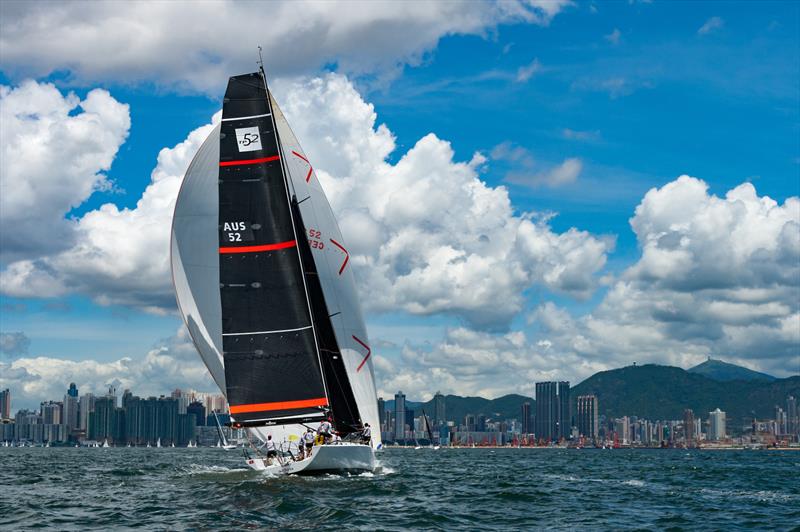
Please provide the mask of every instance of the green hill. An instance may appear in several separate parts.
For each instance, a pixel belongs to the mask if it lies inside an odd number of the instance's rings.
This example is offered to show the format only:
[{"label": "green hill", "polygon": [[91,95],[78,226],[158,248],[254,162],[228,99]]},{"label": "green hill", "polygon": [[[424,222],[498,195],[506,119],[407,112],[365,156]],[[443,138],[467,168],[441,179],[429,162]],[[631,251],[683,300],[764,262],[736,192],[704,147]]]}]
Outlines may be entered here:
[{"label": "green hill", "polygon": [[732,364],[717,359],[713,359],[709,357],[708,360],[686,371],[699,374],[718,381],[730,381],[734,380],[751,381],[773,381],[777,379],[770,375]]},{"label": "green hill", "polygon": [[578,395],[593,394],[598,396],[600,413],[608,417],[637,416],[652,419],[680,419],[684,409],[691,408],[701,418],[708,418],[708,412],[718,408],[726,412],[730,424],[733,429],[742,424],[743,418],[750,417],[753,410],[758,417],[773,418],[775,404],[785,408],[787,395],[800,396],[800,376],[766,382],[761,380],[749,381],[738,380],[723,382],[675,367],[654,365],[628,367],[598,373],[582,382],[572,389],[573,402]]}]

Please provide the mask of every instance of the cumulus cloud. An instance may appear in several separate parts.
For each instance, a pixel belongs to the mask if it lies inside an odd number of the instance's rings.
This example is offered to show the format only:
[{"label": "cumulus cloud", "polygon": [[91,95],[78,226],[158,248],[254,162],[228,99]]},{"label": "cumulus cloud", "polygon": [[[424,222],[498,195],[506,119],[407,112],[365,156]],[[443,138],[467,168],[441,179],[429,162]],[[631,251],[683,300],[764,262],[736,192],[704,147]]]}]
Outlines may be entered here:
[{"label": "cumulus cloud", "polygon": [[698,35],[706,35],[716,31],[720,29],[724,26],[724,20],[717,16],[713,16],[706,21],[697,31]]},{"label": "cumulus cloud", "polygon": [[[194,154],[213,127],[210,123],[191,132],[186,140],[173,147],[161,150],[150,183],[134,208],[121,209],[111,202],[68,222],[63,218],[68,205],[64,204],[60,210],[38,221],[38,231],[45,235],[52,234],[52,229],[65,225],[69,231],[64,241],[72,245],[56,253],[42,254],[54,251],[51,246],[45,246],[39,257],[12,262],[0,274],[0,285],[5,294],[18,297],[49,297],[74,292],[88,294],[101,304],[122,304],[162,313],[174,306],[169,273],[169,229],[175,200],[185,171]],[[64,185],[57,177],[45,172],[37,184],[36,196],[57,197]],[[9,164],[11,173],[27,173],[23,159],[14,159]],[[13,189],[11,182],[3,176],[3,185]],[[58,143],[64,134],[52,137],[52,143]],[[71,155],[77,160],[83,160],[81,152]],[[12,201],[12,212],[22,212]],[[125,106],[125,132],[129,123]],[[59,92],[51,86],[45,86],[48,91]],[[27,112],[36,113],[36,108],[32,107]],[[105,99],[114,100],[102,91]]]},{"label": "cumulus cloud", "polygon": [[[564,0],[514,0],[497,3],[478,1],[412,3],[398,2],[280,2],[262,3],[230,0],[197,2],[179,1],[153,3],[149,2],[80,1],[67,3],[6,1],[3,5],[4,15],[0,21],[0,56],[6,72],[37,77],[68,70],[70,78],[84,84],[111,80],[127,82],[151,81],[184,89],[218,92],[230,73],[254,69],[258,44],[263,46],[266,66],[273,76],[298,75],[334,62],[346,73],[383,75],[405,64],[417,64],[444,36],[458,34],[485,35],[503,22],[545,25],[571,2]],[[197,31],[211,27],[214,31]]]},{"label": "cumulus cloud", "polygon": [[543,304],[531,317],[557,349],[616,367],[633,361],[669,363],[686,367],[700,362],[709,355],[779,375],[800,373],[800,199],[793,197],[780,204],[765,196],[758,196],[751,183],[742,184],[720,197],[708,193],[707,183],[695,178],[683,176],[646,194],[631,221],[643,255],[612,284],[600,305],[588,315],[575,318],[551,303]]},{"label": "cumulus cloud", "polygon": [[14,358],[27,353],[30,345],[30,339],[22,332],[0,332],[0,353],[10,358]]},{"label": "cumulus cloud", "polygon": [[0,389],[11,388],[15,408],[35,408],[42,400],[62,398],[70,382],[75,382],[81,392],[104,393],[113,382],[120,392],[127,388],[136,394],[145,396],[166,394],[177,387],[202,391],[216,391],[217,389],[199,358],[185,328],[181,327],[174,336],[162,340],[143,356],[128,357],[106,362],[91,360],[74,361],[47,356],[40,356],[20,358],[10,362],[0,362]]},{"label": "cumulus cloud", "polygon": [[130,128],[129,107],[115,100],[105,89],[91,90],[83,101],[73,93],[63,95],[54,85],[27,80],[17,87],[0,86],[0,210],[0,245],[3,260],[41,255],[42,251],[63,249],[73,242],[72,222],[65,219],[65,214],[85,201],[94,191],[109,188],[111,184],[106,174]]},{"label": "cumulus cloud", "polygon": [[[478,170],[487,161],[478,153],[470,161],[456,162],[451,144],[430,133],[421,139],[393,165],[386,161],[395,148],[394,136],[384,124],[378,125],[373,106],[364,101],[346,77],[333,74],[293,83],[276,84],[283,107],[325,187],[351,249],[352,261],[357,271],[364,302],[373,311],[404,311],[416,314],[450,313],[480,327],[503,327],[523,307],[523,290],[537,283],[581,298],[590,294],[613,243],[574,229],[559,234],[552,231],[546,218],[515,214],[505,187],[490,187],[479,179]],[[109,203],[75,221],[76,245],[56,255],[11,263],[0,277],[5,293],[31,297],[74,290],[91,295],[99,302],[132,305],[154,310],[174,308],[168,266],[168,245],[170,221],[181,178],[192,156],[212,127],[208,125],[193,131],[184,142],[173,148],[162,150],[150,184],[134,209],[120,209]]]}]

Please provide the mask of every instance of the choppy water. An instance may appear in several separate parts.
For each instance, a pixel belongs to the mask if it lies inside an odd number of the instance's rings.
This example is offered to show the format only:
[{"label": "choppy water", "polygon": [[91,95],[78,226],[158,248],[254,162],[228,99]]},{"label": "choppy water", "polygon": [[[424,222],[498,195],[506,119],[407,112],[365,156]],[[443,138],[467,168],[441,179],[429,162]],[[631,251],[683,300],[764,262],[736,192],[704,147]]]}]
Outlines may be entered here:
[{"label": "choppy water", "polygon": [[239,453],[212,449],[80,449],[70,448],[0,449],[0,528],[17,530],[38,527],[66,530],[141,528],[150,529],[332,528],[397,530],[420,529],[532,529],[536,528],[631,529],[800,529],[800,452],[637,450],[457,449],[428,450],[390,449],[380,454],[383,473],[353,476],[273,477],[243,469]]}]

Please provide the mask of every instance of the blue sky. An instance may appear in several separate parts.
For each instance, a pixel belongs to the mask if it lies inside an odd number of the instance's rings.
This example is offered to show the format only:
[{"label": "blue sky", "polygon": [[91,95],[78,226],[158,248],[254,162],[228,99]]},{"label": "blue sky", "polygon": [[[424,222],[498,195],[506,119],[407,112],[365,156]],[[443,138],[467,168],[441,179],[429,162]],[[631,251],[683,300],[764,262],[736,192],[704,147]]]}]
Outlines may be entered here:
[{"label": "blue sky", "polygon": [[[425,373],[413,395],[434,386],[465,393],[526,392],[531,378],[563,376],[578,381],[596,370],[631,363],[633,356],[591,334],[615,312],[614,295],[635,278],[639,294],[674,289],[675,279],[644,274],[643,235],[633,232],[630,222],[649,189],[662,188],[686,173],[707,184],[707,205],[743,183],[753,183],[758,199],[768,195],[790,222],[799,214],[786,201],[800,193],[800,6],[791,2],[631,2],[558,4],[548,15],[537,6],[522,4],[532,15],[527,19],[500,13],[489,3],[485,23],[444,28],[405,51],[377,45],[373,56],[361,57],[374,35],[355,27],[353,41],[295,62],[274,59],[277,87],[331,73],[344,77],[394,135],[396,146],[385,162],[395,166],[426,134],[451,144],[454,162],[469,162],[478,151],[488,160],[474,171],[489,188],[506,188],[515,216],[544,220],[554,238],[574,228],[589,235],[580,244],[604,241],[602,266],[586,266],[594,286],[577,290],[561,282],[531,280],[519,286],[525,297],[510,319],[486,328],[453,306],[417,313],[400,304],[367,311],[371,336],[384,342],[382,387],[386,390],[408,383],[412,376]],[[64,97],[71,90],[82,100],[95,88],[106,89],[114,100],[129,106],[130,128],[105,174],[115,183],[111,190],[93,192],[63,214],[77,220],[109,203],[133,210],[149,184],[159,151],[179,144],[218,111],[225,77],[248,67],[250,50],[237,50],[238,57],[225,64],[225,51],[210,43],[207,62],[235,70],[200,80],[169,71],[169,59],[128,59],[88,58],[77,62],[46,48],[29,51],[8,48],[2,55],[2,84],[14,90],[26,79],[53,84]],[[98,304],[94,289],[67,286],[62,297],[29,296],[5,278],[0,326],[4,333],[21,332],[31,341],[25,350],[9,349],[6,365],[39,356],[70,361],[91,360],[106,364],[127,356],[137,361],[175,335],[181,321],[168,307],[155,314],[134,304]],[[758,303],[782,308],[767,329],[781,332],[779,340],[764,332],[764,354],[738,342],[741,335],[729,329],[714,343],[661,331],[662,343],[647,341],[645,360],[689,366],[710,354],[783,375],[798,372],[797,301],[791,302],[799,282],[792,269],[781,280],[748,280],[740,272],[760,267],[754,251],[730,272],[730,290],[788,289],[789,296]],[[501,389],[487,384],[493,376],[461,378],[450,366],[433,364],[429,359],[461,343],[448,335],[463,328],[493,346],[488,351],[510,352],[509,368],[540,348],[550,354],[531,355],[531,373]],[[569,332],[557,332],[543,314],[564,310],[575,320]],[[90,12],[87,24],[106,25],[105,16],[89,4],[71,4],[74,18]],[[22,5],[4,15],[6,28],[33,15]],[[696,228],[685,238],[720,244],[721,238]],[[714,309],[725,303],[708,286],[702,304]],[[662,322],[645,324],[621,323],[626,330],[668,327]],[[523,347],[507,347],[514,332],[526,335]],[[21,258],[6,250],[0,265],[5,269]],[[705,314],[688,319],[698,328],[713,318]],[[593,348],[575,348],[575,337],[587,338]],[[788,243],[797,237],[794,226],[788,222]],[[553,171],[567,164],[560,183]],[[47,250],[23,260],[43,260]],[[416,38],[398,31],[397,39]],[[402,20],[407,14],[383,13]],[[437,368],[449,376],[436,379]],[[271,70],[270,46],[265,61]],[[695,252],[697,264],[708,263]],[[658,225],[642,218],[642,226]]]}]

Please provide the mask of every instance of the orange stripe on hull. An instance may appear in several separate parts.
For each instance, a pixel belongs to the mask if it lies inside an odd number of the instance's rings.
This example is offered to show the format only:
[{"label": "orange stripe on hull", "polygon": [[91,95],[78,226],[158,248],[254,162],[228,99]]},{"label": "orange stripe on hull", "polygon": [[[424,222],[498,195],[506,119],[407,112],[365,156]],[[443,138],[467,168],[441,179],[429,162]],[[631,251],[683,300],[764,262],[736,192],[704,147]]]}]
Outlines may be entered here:
[{"label": "orange stripe on hull", "polygon": [[258,412],[268,411],[296,409],[329,406],[326,397],[320,398],[301,400],[240,405],[230,406],[230,413],[234,414]]}]

